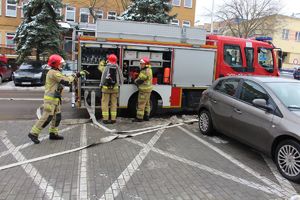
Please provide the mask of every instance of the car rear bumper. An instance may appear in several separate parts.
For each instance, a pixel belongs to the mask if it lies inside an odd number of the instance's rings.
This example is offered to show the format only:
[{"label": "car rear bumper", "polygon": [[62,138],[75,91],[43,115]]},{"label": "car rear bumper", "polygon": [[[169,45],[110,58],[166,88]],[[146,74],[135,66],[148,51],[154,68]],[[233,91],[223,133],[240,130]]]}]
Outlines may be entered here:
[{"label": "car rear bumper", "polygon": [[43,84],[43,80],[42,82],[41,78],[31,78],[28,77],[24,78],[14,78],[14,83],[20,85],[39,85]]}]

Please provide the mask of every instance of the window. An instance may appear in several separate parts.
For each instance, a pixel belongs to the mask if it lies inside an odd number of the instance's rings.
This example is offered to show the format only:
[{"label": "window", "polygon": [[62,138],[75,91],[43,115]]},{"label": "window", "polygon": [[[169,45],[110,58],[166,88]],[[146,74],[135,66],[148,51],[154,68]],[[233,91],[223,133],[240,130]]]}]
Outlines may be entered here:
[{"label": "window", "polygon": [[171,21],[171,25],[174,25],[179,26],[179,20],[178,19],[174,19]]},{"label": "window", "polygon": [[269,72],[273,72],[274,69],[273,58],[272,50],[270,49],[262,48],[258,48],[258,60],[259,64]]},{"label": "window", "polygon": [[110,19],[115,20],[116,19],[116,15],[117,15],[115,11],[109,11],[107,17],[107,19]]},{"label": "window", "polygon": [[288,40],[289,38],[289,30],[287,29],[283,29],[282,36],[283,41],[284,40]]},{"label": "window", "polygon": [[55,9],[55,11],[58,16],[62,16],[62,9],[60,7],[59,9]]},{"label": "window", "polygon": [[296,32],[295,36],[295,40],[298,41],[300,41],[300,32]]},{"label": "window", "polygon": [[241,91],[239,99],[250,104],[252,104],[252,101],[255,99],[265,99],[268,103],[269,99],[269,98],[266,92],[262,87],[257,84],[253,82],[249,81],[246,80],[242,85]]},{"label": "window", "polygon": [[181,0],[172,0],[172,5],[176,6],[180,6],[181,4]]},{"label": "window", "polygon": [[15,44],[13,38],[14,40],[15,33],[6,33],[6,43],[7,47],[12,48],[14,48]]},{"label": "window", "polygon": [[102,10],[98,10],[97,9],[96,14],[97,19],[103,19],[103,11]]},{"label": "window", "polygon": [[76,8],[75,7],[71,7],[67,6],[66,9],[66,21],[69,22],[75,22],[75,12]]},{"label": "window", "polygon": [[252,48],[247,47],[246,49],[245,47],[246,62],[248,69],[251,68],[255,69],[254,68],[253,64],[254,58],[254,49]]},{"label": "window", "polygon": [[237,90],[240,79],[234,78],[229,78],[231,79],[226,79],[219,81],[217,85],[216,85],[214,89],[215,89],[215,90],[228,95],[230,96],[234,96]]},{"label": "window", "polygon": [[184,19],[183,23],[183,27],[190,27],[190,21],[185,21]]},{"label": "window", "polygon": [[241,51],[239,46],[229,45],[224,45],[224,61],[234,69],[237,68],[241,68],[242,66],[242,64]]},{"label": "window", "polygon": [[88,23],[89,21],[89,9],[87,8],[80,8],[80,22],[83,23]]},{"label": "window", "polygon": [[192,0],[184,0],[184,7],[191,8],[192,8]]},{"label": "window", "polygon": [[17,4],[15,0],[6,0],[6,16],[15,17],[16,17],[17,11]]}]

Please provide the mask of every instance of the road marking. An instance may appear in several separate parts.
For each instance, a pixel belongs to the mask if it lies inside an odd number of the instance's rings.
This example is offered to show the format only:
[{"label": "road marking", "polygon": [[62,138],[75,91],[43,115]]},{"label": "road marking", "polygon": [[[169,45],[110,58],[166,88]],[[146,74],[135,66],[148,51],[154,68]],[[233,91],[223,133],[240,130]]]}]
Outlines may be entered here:
[{"label": "road marking", "polygon": [[100,199],[101,200],[108,200],[113,199],[119,195],[119,194],[126,185],[126,183],[130,180],[132,176],[139,167],[150,151],[152,147],[153,147],[160,137],[163,134],[164,130],[159,130],[144,147],[139,153],[131,162],[126,168],[114,182],[105,192]]},{"label": "road marking", "polygon": [[217,144],[226,144],[229,142],[227,141],[222,139],[216,136],[211,136],[213,137],[207,137],[208,139]]},{"label": "road marking", "polygon": [[[77,190],[77,196],[79,200],[87,200],[88,198],[88,191],[87,172],[87,162],[88,158],[87,149],[83,149],[79,154],[79,165],[78,169],[79,171],[78,175]],[[87,145],[86,127],[86,123],[82,126],[80,142],[80,146],[84,146]]]},{"label": "road marking", "polygon": [[[270,187],[261,185],[262,184],[255,183],[242,178],[237,177],[232,175],[204,165],[198,163],[175,155],[159,149],[152,146],[151,151],[152,151],[164,156],[183,163],[188,165],[208,172],[215,175],[220,176],[223,178],[228,179],[230,180],[246,186],[271,194],[274,194],[280,197],[286,197],[282,193],[275,188]],[[142,147],[145,147],[145,144],[143,143],[130,138],[125,139],[134,144],[136,144]]]},{"label": "road marking", "polygon": [[234,158],[230,155],[224,152],[218,148],[209,143],[182,127],[177,127],[180,129],[188,135],[192,137],[203,144],[230,161],[231,162],[249,173],[255,177],[262,181],[269,186],[273,187],[274,189],[278,190],[286,196],[288,197],[290,196],[289,192],[282,189],[280,185],[279,185],[267,178],[263,176],[262,176],[251,168],[245,165]]},{"label": "road marking", "polygon": [[[40,189],[43,190],[49,199],[56,198],[63,199],[59,193],[45,180],[35,167],[31,164],[26,164],[28,165],[22,165],[22,167],[29,176]],[[7,132],[5,131],[0,131],[0,136],[2,141],[6,147],[10,150],[11,150],[11,153],[16,160],[20,162],[26,160],[25,156],[20,152],[15,150],[16,148],[6,136]]]},{"label": "road marking", "polygon": [[271,159],[266,157],[265,155],[261,154],[271,171],[278,181],[280,185],[281,185],[283,189],[287,191],[292,195],[296,195],[297,193],[297,192],[290,182],[279,173],[274,163]]},{"label": "road marking", "polygon": [[41,98],[0,98],[0,100],[7,101],[42,101],[45,99]]},{"label": "road marking", "polygon": [[[7,155],[12,153],[12,151],[18,151],[28,147],[32,145],[34,145],[34,143],[33,142],[29,142],[18,146],[14,149],[8,150],[1,153],[0,154],[0,158]],[[78,125],[73,125],[59,131],[59,133],[63,133],[72,129],[76,127],[78,127]],[[39,140],[42,141],[48,138],[50,136],[46,135],[45,135],[41,137],[40,136]],[[28,139],[30,140],[29,137]]]}]

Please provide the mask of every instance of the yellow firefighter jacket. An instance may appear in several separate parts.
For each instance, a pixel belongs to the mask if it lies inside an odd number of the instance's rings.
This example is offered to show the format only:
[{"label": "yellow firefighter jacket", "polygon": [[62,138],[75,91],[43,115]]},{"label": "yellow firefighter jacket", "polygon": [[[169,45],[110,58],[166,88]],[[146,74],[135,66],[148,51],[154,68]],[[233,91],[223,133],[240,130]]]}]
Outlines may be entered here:
[{"label": "yellow firefighter jacket", "polygon": [[47,73],[45,85],[44,102],[53,104],[58,105],[61,99],[61,94],[63,89],[63,85],[69,85],[74,81],[75,77],[76,76],[66,76],[62,74],[59,70],[51,69]]},{"label": "yellow firefighter jacket", "polygon": [[142,92],[151,92],[153,88],[152,83],[152,79],[153,77],[152,72],[151,65],[146,65],[145,68],[141,69],[141,70],[137,79],[143,80],[143,83],[138,86],[139,90]]}]

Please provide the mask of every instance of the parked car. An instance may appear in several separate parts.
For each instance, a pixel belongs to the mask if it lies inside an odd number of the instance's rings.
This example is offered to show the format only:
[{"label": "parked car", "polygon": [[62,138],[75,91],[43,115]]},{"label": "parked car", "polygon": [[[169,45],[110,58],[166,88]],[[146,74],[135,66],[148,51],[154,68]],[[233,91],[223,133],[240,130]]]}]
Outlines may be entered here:
[{"label": "parked car", "polygon": [[7,64],[7,59],[4,55],[0,55],[0,85],[3,81],[8,80],[10,80],[12,77],[12,70],[11,66]]},{"label": "parked car", "polygon": [[13,74],[13,80],[15,85],[44,85],[45,83],[45,75],[44,71],[42,67],[42,63],[37,61],[33,61],[29,62],[22,63],[18,70],[16,70]]},{"label": "parked car", "polygon": [[293,73],[294,80],[295,79],[300,80],[300,67],[299,67],[295,69]]},{"label": "parked car", "polygon": [[293,79],[289,79],[276,77],[250,77],[239,76],[235,77],[226,77],[219,79],[209,88],[203,92],[200,102],[199,113],[199,127],[201,134],[210,135],[216,130],[251,146],[256,149],[265,153],[272,157],[276,164],[278,169],[283,176],[292,181],[300,182],[300,82]]}]

